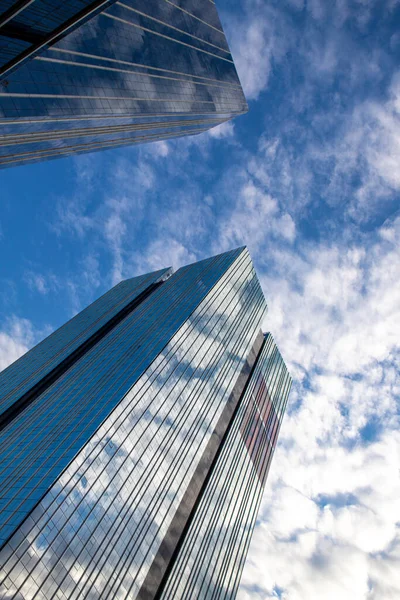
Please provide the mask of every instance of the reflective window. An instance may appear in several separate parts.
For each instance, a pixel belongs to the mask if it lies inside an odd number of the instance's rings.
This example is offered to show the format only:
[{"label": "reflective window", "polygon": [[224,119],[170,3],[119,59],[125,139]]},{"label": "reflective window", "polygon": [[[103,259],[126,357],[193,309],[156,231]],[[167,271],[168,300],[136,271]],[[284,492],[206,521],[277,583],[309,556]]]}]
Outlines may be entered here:
[{"label": "reflective window", "polygon": [[[4,138],[0,151],[0,167],[66,155],[199,133],[246,111],[247,106],[231,55],[218,16],[214,2],[189,0],[176,1],[158,0],[126,0],[111,3],[53,45],[46,47],[10,73],[0,74],[0,133]],[[46,5],[54,4],[54,15],[58,14],[59,0],[47,0]],[[6,52],[11,44],[28,43],[14,38],[2,49]],[[42,1],[36,0],[29,9],[33,11]],[[0,57],[4,37],[0,36]],[[17,54],[26,47],[13,49]],[[70,6],[83,3],[77,1]]]}]

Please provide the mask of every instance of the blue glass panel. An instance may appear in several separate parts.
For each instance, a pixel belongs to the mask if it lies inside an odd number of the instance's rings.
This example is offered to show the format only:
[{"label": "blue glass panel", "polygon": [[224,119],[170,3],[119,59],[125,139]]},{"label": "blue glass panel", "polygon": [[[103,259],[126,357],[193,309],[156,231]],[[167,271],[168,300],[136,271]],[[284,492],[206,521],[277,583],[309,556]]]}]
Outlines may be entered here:
[{"label": "blue glass panel", "polygon": [[67,358],[119,312],[148,288],[166,274],[168,269],[159,271],[124,281],[119,284],[54,332],[22,357],[0,373],[0,416],[9,409],[28,391],[45,377],[63,361]]}]

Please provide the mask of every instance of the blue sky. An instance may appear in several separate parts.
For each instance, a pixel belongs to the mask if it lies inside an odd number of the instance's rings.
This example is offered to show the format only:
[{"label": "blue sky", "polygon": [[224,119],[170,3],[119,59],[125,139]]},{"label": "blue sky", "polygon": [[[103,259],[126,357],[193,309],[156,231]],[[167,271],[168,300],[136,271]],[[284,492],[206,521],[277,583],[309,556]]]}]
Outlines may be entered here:
[{"label": "blue sky", "polygon": [[265,329],[273,333],[295,382],[241,585],[239,599],[330,600],[390,600],[400,597],[399,474],[400,253],[400,70],[400,2],[396,0],[243,0],[239,3],[218,0],[219,11],[249,104],[249,113],[206,134],[190,138],[48,162],[2,171],[0,205],[0,369],[122,278],[170,265],[177,266],[244,244],[248,245],[270,307]]}]

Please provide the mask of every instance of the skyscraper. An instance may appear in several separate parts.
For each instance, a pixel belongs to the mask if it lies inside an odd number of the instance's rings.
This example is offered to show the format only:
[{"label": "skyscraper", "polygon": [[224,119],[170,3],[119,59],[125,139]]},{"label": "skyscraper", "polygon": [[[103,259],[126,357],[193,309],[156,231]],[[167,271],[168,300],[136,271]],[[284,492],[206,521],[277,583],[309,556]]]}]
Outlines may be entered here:
[{"label": "skyscraper", "polygon": [[259,328],[266,313],[266,303],[246,248],[240,248],[179,269],[174,275],[168,268],[122,282],[0,373],[0,598],[5,599],[187,599],[234,599],[292,381],[270,334],[264,335]]},{"label": "skyscraper", "polygon": [[247,110],[247,106],[226,39],[213,0],[95,0],[0,0],[0,166],[17,165],[55,157],[200,133]]}]

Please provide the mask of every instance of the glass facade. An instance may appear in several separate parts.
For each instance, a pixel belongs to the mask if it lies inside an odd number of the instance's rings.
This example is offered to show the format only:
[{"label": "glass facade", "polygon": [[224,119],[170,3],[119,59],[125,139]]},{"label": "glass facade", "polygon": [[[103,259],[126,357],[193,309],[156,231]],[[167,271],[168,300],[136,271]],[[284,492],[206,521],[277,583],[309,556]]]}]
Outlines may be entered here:
[{"label": "glass facade", "polygon": [[[266,313],[266,304],[247,249],[241,248],[182,268],[172,275],[166,270],[122,282],[85,311],[75,327],[69,323],[52,335],[60,356],[62,343],[74,349],[79,336],[81,352],[74,352],[43,388],[37,385],[33,374],[46,379],[52,344],[46,340],[18,361],[19,367],[3,372],[4,385],[10,373],[15,385],[32,385],[33,392],[0,430],[0,598],[12,599],[120,599],[234,597],[250,536],[290,387],[289,375],[271,337],[262,335],[259,328]],[[17,393],[14,403],[20,405]]]},{"label": "glass facade", "polygon": [[247,105],[214,2],[189,0],[137,0],[88,2],[83,0],[65,3],[58,0],[13,0],[0,0],[0,166],[8,166],[66,155],[199,133],[246,111]]},{"label": "glass facade", "polygon": [[22,357],[0,373],[0,427],[4,416],[17,407],[22,398],[33,388],[56,371],[72,359],[75,353],[94,339],[99,332],[123,310],[130,307],[135,300],[139,299],[170,273],[170,269],[165,269],[160,271],[120,282],[120,283],[49,336]]}]

